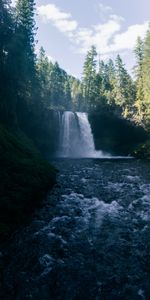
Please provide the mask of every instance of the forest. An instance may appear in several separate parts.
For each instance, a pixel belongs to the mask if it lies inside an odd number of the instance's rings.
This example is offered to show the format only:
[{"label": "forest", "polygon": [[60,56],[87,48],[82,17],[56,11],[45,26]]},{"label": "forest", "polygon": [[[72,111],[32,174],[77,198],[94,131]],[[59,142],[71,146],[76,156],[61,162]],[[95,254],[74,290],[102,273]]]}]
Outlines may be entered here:
[{"label": "forest", "polygon": [[[150,300],[150,133],[150,24],[144,38],[138,38],[134,48],[135,63],[131,75],[120,54],[116,55],[116,59],[103,60],[94,44],[87,51],[83,64],[82,75],[80,79],[70,75],[57,62],[52,62],[44,49],[37,46],[36,4],[36,0],[17,0],[15,6],[8,0],[0,0],[0,299],[5,300],[140,300]],[[77,25],[70,14],[62,11],[54,4],[49,5],[57,15],[58,23]],[[112,8],[99,3],[100,12],[111,12]],[[132,1],[127,0],[120,4],[129,7]],[[79,11],[82,1],[78,1]],[[117,1],[106,1],[111,2],[115,6]],[[85,9],[83,18],[88,14]],[[98,1],[92,0],[92,5]],[[128,28],[141,27],[137,25]],[[55,42],[50,38],[50,44]]]},{"label": "forest", "polygon": [[[37,30],[35,20],[35,0],[18,0],[15,8],[10,5],[11,1],[7,0],[1,0],[0,6],[0,121],[1,180],[4,184],[0,191],[1,195],[1,209],[4,219],[8,219],[7,214],[15,216],[21,205],[24,212],[27,208],[23,199],[20,204],[20,195],[29,202],[35,192],[31,182],[38,187],[42,195],[47,188],[50,177],[51,184],[55,183],[56,170],[46,161],[41,157],[47,157],[50,151],[54,153],[57,134],[52,115],[52,111],[73,111],[88,112],[95,138],[96,146],[99,150],[100,143],[106,151],[110,147],[115,154],[120,144],[119,150],[123,148],[124,153],[143,158],[150,158],[150,51],[150,30],[149,28],[144,39],[138,38],[134,51],[136,62],[133,70],[134,76],[129,74],[119,54],[114,62],[111,58],[106,62],[98,58],[96,47],[93,45],[87,54],[83,66],[82,79],[80,80],[70,75],[59,66],[58,62],[52,63],[47,56],[42,46],[36,54],[36,34]],[[107,142],[99,130],[100,125],[106,127],[108,133]],[[6,232],[5,220],[1,221],[1,231]],[[118,142],[122,135],[119,131],[119,126],[124,133],[121,142],[123,146]],[[19,221],[14,216],[10,222],[14,224]],[[10,186],[10,191],[6,193],[6,186]],[[22,219],[21,213],[17,218]],[[20,173],[24,179],[20,180]],[[13,199],[9,207],[11,196]],[[6,210],[6,217],[2,212]],[[28,185],[29,191],[24,187]],[[12,176],[14,181],[10,183]],[[26,172],[27,168],[31,172]],[[42,187],[39,183],[41,179]],[[19,189],[15,188],[19,184]],[[34,177],[35,173],[39,175]]]}]

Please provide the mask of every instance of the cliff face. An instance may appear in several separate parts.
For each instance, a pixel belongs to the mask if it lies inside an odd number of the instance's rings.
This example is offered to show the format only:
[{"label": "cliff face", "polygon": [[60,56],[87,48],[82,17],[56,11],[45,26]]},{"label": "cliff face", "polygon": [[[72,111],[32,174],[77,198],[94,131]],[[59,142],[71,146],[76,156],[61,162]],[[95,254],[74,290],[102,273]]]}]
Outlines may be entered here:
[{"label": "cliff face", "polygon": [[141,143],[145,143],[147,139],[147,135],[143,128],[137,126],[131,122],[125,119],[119,117],[114,114],[106,113],[95,112],[91,114],[90,113],[89,117],[94,137],[96,149],[98,150],[100,149],[104,151],[109,152],[116,155],[127,155],[129,154],[134,155],[137,148]]}]

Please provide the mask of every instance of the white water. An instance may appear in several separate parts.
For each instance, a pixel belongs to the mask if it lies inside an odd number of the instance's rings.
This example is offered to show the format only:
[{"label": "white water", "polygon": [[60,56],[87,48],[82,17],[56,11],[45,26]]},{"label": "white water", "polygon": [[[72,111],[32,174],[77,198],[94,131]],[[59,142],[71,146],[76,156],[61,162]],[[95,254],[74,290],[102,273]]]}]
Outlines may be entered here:
[{"label": "white water", "polygon": [[60,143],[59,156],[62,157],[92,157],[97,158],[110,157],[110,155],[106,155],[101,151],[96,151],[95,148],[93,136],[90,124],[88,120],[88,114],[79,112],[75,113],[68,111],[67,111],[63,113],[62,118],[61,126]]}]

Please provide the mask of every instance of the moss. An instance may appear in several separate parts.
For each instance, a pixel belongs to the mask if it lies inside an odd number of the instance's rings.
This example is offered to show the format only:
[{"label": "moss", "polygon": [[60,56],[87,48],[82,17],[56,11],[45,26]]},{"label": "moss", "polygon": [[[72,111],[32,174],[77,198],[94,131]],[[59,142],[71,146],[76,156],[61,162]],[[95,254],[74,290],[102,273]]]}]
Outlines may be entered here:
[{"label": "moss", "polygon": [[135,150],[133,154],[135,157],[143,159],[150,159],[150,140],[146,141],[146,142],[139,145]]},{"label": "moss", "polygon": [[43,160],[39,152],[35,148],[31,141],[25,136],[21,133],[13,133],[8,129],[1,125],[0,126],[0,195],[0,236],[7,236],[17,226],[21,223],[26,221],[33,210],[34,210],[35,206],[38,206],[43,198],[47,190],[52,187],[56,180],[56,171],[47,161]]}]

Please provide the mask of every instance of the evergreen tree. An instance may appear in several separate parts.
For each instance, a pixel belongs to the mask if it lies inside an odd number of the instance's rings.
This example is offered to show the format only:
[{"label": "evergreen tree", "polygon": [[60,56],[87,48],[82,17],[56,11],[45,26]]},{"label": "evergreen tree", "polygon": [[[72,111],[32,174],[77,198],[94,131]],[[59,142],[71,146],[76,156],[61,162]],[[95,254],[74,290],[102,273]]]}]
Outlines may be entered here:
[{"label": "evergreen tree", "polygon": [[136,59],[136,65],[134,69],[134,71],[136,79],[136,99],[135,103],[136,111],[135,118],[136,122],[141,123],[143,118],[144,108],[144,99],[143,74],[143,67],[144,49],[144,44],[141,38],[139,37],[138,37],[135,49],[134,51]]},{"label": "evergreen tree", "polygon": [[116,109],[115,98],[116,75],[116,72],[114,62],[110,58],[106,63],[102,60],[99,61],[99,70],[97,75],[99,79],[99,97],[98,102],[99,108],[103,109],[103,111],[106,111],[112,109],[112,110]]},{"label": "evergreen tree", "polygon": [[40,93],[42,100],[43,104],[47,106],[47,107],[50,106],[50,98],[51,94],[50,87],[50,74],[53,67],[53,64],[50,62],[49,61],[47,56],[46,55],[45,51],[43,47],[41,47],[40,50],[39,56],[37,60],[37,71],[40,87]]},{"label": "evergreen tree", "polygon": [[35,9],[35,4],[34,0],[18,0],[17,4],[16,5],[16,17],[17,25],[16,23],[17,28],[16,29],[16,33],[20,34],[20,43],[22,40],[22,45],[20,45],[24,47],[24,52],[26,52],[27,58],[33,63],[35,59],[34,49],[35,41],[35,36],[36,30],[34,17]]},{"label": "evergreen tree", "polygon": [[101,78],[101,89],[100,91],[102,96],[103,94],[107,100],[107,104],[112,104],[114,101],[114,97],[115,97],[114,93],[114,89],[116,82],[115,71],[115,67],[113,62],[110,58],[108,62],[108,63],[105,64],[103,61],[100,61],[99,66],[99,74]]},{"label": "evergreen tree", "polygon": [[66,110],[71,110],[72,108],[72,102],[71,93],[71,89],[69,79],[68,77],[65,81],[64,86],[64,106]]},{"label": "evergreen tree", "polygon": [[40,87],[41,95],[43,104],[52,109],[59,109],[71,110],[72,108],[71,86],[72,82],[71,83],[70,76],[62,69],[61,69],[57,62],[54,64],[51,62],[49,62],[48,58],[45,53],[45,50],[41,47],[38,59],[37,60],[37,70]]},{"label": "evergreen tree", "polygon": [[[12,9],[10,6],[10,1],[8,0],[1,0],[0,5],[0,87],[1,85],[0,92],[0,119],[2,122],[6,122],[8,123],[12,121],[12,115],[14,115],[14,108],[13,85],[14,81],[13,79],[14,73],[12,61],[11,48],[14,32],[13,14]],[[11,94],[11,98],[10,100],[10,96]]]},{"label": "evergreen tree", "polygon": [[83,90],[83,86],[81,81],[71,76],[70,79],[71,93],[72,103],[72,107],[74,111],[84,111],[84,107]]},{"label": "evergreen tree", "polygon": [[67,73],[63,70],[62,70],[57,62],[53,65],[52,66],[50,74],[50,82],[51,100],[51,107],[53,107],[60,108],[60,109],[65,107],[65,101],[66,101],[65,97],[65,93],[64,88],[65,82],[67,78]]},{"label": "evergreen tree", "polygon": [[115,100],[116,104],[120,106],[124,117],[131,117],[132,114],[135,97],[135,88],[132,80],[126,69],[120,56],[118,54],[116,61],[116,82],[115,93],[116,95]]},{"label": "evergreen tree", "polygon": [[1,0],[0,5],[0,61],[1,71],[2,69],[2,65],[6,62],[10,40],[12,36],[12,30],[13,30],[12,26],[12,21],[10,5],[10,1],[8,0]]},{"label": "evergreen tree", "polygon": [[145,122],[147,126],[150,127],[150,25],[148,30],[146,36],[144,43],[144,50],[143,67],[143,83],[144,101],[144,124]]},{"label": "evergreen tree", "polygon": [[106,95],[108,104],[113,105],[115,105],[115,94],[116,78],[116,72],[114,63],[112,59],[109,59],[107,66],[108,72],[108,88],[106,92]]},{"label": "evergreen tree", "polygon": [[85,59],[84,65],[83,68],[83,94],[85,101],[85,108],[86,110],[90,109],[95,106],[95,85],[96,73],[97,59],[96,61],[97,56],[96,47],[94,46],[92,46],[90,50],[89,50]]},{"label": "evergreen tree", "polygon": [[17,64],[18,72],[20,73],[20,77],[18,73],[18,78],[22,78],[21,79],[19,83],[20,95],[22,97],[26,96],[26,98],[30,98],[30,101],[33,97],[33,94],[35,82],[36,75],[35,68],[35,55],[34,51],[35,41],[35,32],[36,32],[34,16],[35,10],[35,5],[34,0],[18,0],[16,6],[16,28],[15,32],[16,38],[15,49],[18,61],[17,62],[18,66]]}]

